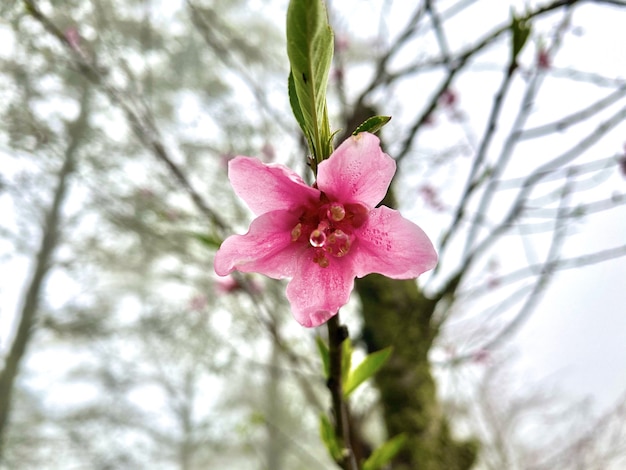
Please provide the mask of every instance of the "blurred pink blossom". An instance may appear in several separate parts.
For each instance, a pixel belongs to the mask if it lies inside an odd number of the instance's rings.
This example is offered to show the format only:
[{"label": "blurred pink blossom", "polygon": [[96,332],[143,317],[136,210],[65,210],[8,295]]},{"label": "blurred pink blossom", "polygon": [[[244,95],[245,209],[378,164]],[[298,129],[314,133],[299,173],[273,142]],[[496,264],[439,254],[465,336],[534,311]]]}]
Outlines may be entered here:
[{"label": "blurred pink blossom", "polygon": [[80,47],[81,37],[79,32],[76,27],[70,27],[65,30],[64,34],[66,39],[68,43],[75,51],[80,52]]},{"label": "blurred pink blossom", "polygon": [[455,110],[458,103],[458,94],[454,90],[447,88],[440,96],[439,101],[442,106],[451,110]]},{"label": "blurred pink blossom", "polygon": [[190,299],[188,303],[188,309],[194,311],[199,311],[204,309],[208,304],[208,300],[205,294],[197,294]]},{"label": "blurred pink blossom", "polygon": [[[218,293],[227,294],[245,290],[245,286],[237,279],[231,275],[226,275],[228,276],[218,278],[215,286]],[[251,289],[253,293],[260,293],[262,290],[260,285],[257,282],[251,281],[247,283],[249,288]]]},{"label": "blurred pink blossom", "polygon": [[433,186],[428,184],[423,184],[418,190],[420,194],[425,201],[428,206],[437,211],[444,211],[446,208],[444,204],[440,200],[438,192]]},{"label": "blurred pink blossom", "polygon": [[540,48],[537,54],[537,66],[539,69],[546,70],[550,68],[551,66],[551,61],[548,50],[544,48]]},{"label": "blurred pink blossom", "polygon": [[261,151],[262,156],[263,156],[265,161],[270,162],[274,160],[275,158],[275,150],[271,143],[265,143],[262,148]]}]

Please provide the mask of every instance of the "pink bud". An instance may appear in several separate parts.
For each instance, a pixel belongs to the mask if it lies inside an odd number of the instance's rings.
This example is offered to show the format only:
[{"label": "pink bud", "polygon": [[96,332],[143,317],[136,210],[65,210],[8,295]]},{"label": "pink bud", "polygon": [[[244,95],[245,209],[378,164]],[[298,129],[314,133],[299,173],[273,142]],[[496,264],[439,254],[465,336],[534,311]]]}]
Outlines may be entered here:
[{"label": "pink bud", "polygon": [[265,161],[273,161],[275,158],[275,150],[273,146],[269,143],[265,143],[262,148],[261,151]]},{"label": "pink bud", "polygon": [[447,108],[454,109],[457,104],[458,100],[458,96],[455,91],[448,88],[441,94],[440,99],[440,104]]},{"label": "pink bud", "polygon": [[543,48],[538,51],[537,58],[537,67],[540,69],[545,70],[551,68],[551,60],[549,54],[549,52],[545,49]]},{"label": "pink bud", "polygon": [[76,51],[80,51],[80,44],[81,38],[77,28],[75,27],[70,27],[65,30],[64,34],[66,39],[71,47]]},{"label": "pink bud", "polygon": [[473,354],[473,359],[472,357],[473,362],[480,364],[485,364],[489,362],[491,358],[490,350],[482,349]]},{"label": "pink bud", "polygon": [[197,294],[190,299],[188,305],[189,310],[196,311],[202,310],[207,306],[208,302],[208,301],[207,297],[203,294]]},{"label": "pink bud", "polygon": [[335,39],[335,48],[338,52],[342,52],[348,49],[350,42],[348,37],[344,35],[337,35]]},{"label": "pink bud", "polygon": [[438,193],[436,189],[430,185],[426,184],[419,187],[419,192],[422,197],[428,206],[435,210],[440,211],[444,211],[446,208],[444,204],[440,201]]}]

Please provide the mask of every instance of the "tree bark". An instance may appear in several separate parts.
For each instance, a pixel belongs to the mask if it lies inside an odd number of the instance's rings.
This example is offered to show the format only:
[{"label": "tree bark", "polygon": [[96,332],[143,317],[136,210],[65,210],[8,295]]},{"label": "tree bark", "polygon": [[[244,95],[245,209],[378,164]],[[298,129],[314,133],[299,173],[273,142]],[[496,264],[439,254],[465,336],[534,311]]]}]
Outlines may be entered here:
[{"label": "tree bark", "polygon": [[[447,295],[432,299],[425,297],[414,280],[393,280],[380,275],[373,274],[356,280],[356,290],[361,300],[364,323],[362,337],[370,353],[393,345],[393,352],[389,361],[374,378],[380,392],[385,424],[389,438],[404,432],[408,439],[407,444],[394,460],[392,468],[396,470],[469,470],[473,464],[478,452],[478,443],[473,441],[459,442],[452,437],[449,423],[442,410],[428,357],[428,353],[439,331],[431,325],[431,319],[439,300],[447,298],[456,288],[456,283],[450,283],[444,290]],[[377,114],[375,109],[359,106],[349,119],[346,127],[349,133],[368,118]],[[391,187],[382,203],[392,209],[397,206]]]},{"label": "tree bark", "polygon": [[412,280],[393,280],[380,275],[370,275],[356,281],[356,289],[361,301],[364,321],[363,338],[369,350],[374,351],[393,345],[393,353],[389,361],[375,377],[377,387],[380,392],[385,424],[390,437],[403,433],[408,437],[407,444],[393,462],[393,470],[468,470],[474,463],[478,448],[475,442],[458,442],[452,437],[448,421],[442,412],[428,357],[428,352],[438,332],[431,327],[430,321],[436,302],[425,297],[418,289],[416,282]]}]

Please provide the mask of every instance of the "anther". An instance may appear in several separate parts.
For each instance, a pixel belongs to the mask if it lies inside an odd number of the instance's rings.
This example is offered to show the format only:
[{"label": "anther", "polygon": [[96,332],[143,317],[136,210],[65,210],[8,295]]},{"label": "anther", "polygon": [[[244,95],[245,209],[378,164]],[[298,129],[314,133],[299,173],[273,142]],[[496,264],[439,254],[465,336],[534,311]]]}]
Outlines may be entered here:
[{"label": "anther", "polygon": [[327,214],[328,218],[336,222],[338,222],[344,219],[346,215],[345,209],[343,205],[339,203],[335,202],[330,205]]},{"label": "anther", "polygon": [[323,268],[327,268],[329,265],[329,261],[322,251],[317,251],[313,259],[313,261]]},{"label": "anther", "polygon": [[291,241],[293,242],[297,241],[300,237],[302,233],[302,225],[303,224],[299,223],[292,229],[291,234]]},{"label": "anther", "polygon": [[342,257],[346,255],[349,251],[351,246],[351,241],[350,236],[341,230],[336,230],[328,237],[325,249],[326,251],[336,257]]}]

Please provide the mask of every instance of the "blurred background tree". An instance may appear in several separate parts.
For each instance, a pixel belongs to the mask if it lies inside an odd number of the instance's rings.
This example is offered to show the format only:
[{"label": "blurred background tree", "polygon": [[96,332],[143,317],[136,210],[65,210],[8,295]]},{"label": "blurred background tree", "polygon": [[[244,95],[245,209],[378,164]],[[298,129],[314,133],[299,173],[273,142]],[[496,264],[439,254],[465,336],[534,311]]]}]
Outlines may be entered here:
[{"label": "blurred background tree", "polygon": [[[2,281],[0,408],[0,465],[7,469],[230,468],[304,469],[333,467],[317,437],[317,414],[328,407],[313,331],[304,330],[292,320],[281,283],[254,276],[216,279],[211,257],[223,236],[245,230],[249,217],[226,183],[226,161],[237,153],[285,163],[305,175],[305,155],[287,100],[284,22],[287,1],[133,1],[55,2],[25,0],[0,4],[1,176],[0,184]],[[337,42],[329,94],[333,127],[349,132],[372,113],[394,115],[382,134],[385,150],[398,161],[398,174],[385,203],[399,206],[432,237],[440,254],[440,267],[417,283],[369,276],[358,283],[355,298],[344,315],[356,344],[365,351],[394,345],[394,356],[372,385],[357,395],[352,407],[354,436],[363,457],[385,438],[403,432],[410,440],[391,467],[395,469],[570,468],[579,461],[587,468],[609,468],[623,460],[623,430],[616,421],[591,413],[567,398],[544,398],[537,382],[516,390],[511,363],[512,340],[533,314],[547,309],[542,300],[565,270],[618,260],[625,256],[624,130],[626,82],[622,75],[623,54],[607,60],[617,43],[583,54],[599,29],[610,30],[614,18],[626,18],[625,1],[555,1],[525,3],[469,0],[408,2],[347,0],[327,3]],[[621,304],[599,303],[607,318],[621,314]],[[595,226],[604,227],[585,245],[579,240]],[[522,48],[518,42],[528,27],[529,36]],[[604,55],[601,70],[592,58]],[[621,401],[614,416],[624,416]]]}]

